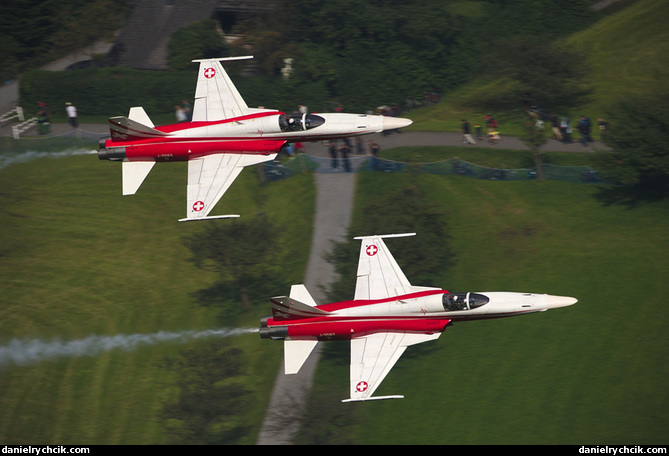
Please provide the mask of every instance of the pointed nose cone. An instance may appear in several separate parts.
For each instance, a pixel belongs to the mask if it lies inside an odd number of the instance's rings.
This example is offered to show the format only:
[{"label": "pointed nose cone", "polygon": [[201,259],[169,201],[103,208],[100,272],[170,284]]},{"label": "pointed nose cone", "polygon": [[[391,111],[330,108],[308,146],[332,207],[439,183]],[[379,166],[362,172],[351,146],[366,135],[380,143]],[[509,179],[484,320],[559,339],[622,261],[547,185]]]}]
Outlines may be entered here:
[{"label": "pointed nose cone", "polygon": [[578,300],[572,297],[556,296],[549,295],[547,298],[547,309],[552,309],[569,306],[575,304]]},{"label": "pointed nose cone", "polygon": [[408,126],[412,124],[412,120],[403,118],[384,116],[383,119],[383,130],[392,130],[402,128]]}]

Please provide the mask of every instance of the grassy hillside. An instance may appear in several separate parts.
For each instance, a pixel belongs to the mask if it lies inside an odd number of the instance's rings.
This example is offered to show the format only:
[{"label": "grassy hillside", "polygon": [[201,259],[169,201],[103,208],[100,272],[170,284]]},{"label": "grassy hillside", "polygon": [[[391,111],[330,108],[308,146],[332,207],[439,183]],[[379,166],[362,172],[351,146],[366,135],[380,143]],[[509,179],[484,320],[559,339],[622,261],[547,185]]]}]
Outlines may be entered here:
[{"label": "grassy hillside", "polygon": [[[576,306],[523,317],[454,324],[437,341],[409,348],[381,386],[377,395],[404,394],[403,400],[341,405],[340,400],[348,397],[348,343],[330,344],[319,366],[309,423],[303,430],[303,442],[399,444],[666,444],[668,395],[663,385],[669,372],[664,324],[669,314],[663,303],[669,296],[669,271],[668,202],[651,204],[633,209],[605,205],[599,200],[597,186],[556,182],[494,182],[450,176],[369,173],[361,174],[357,189],[355,218],[360,221],[362,204],[416,178],[431,202],[446,211],[455,254],[453,270],[439,278],[443,287],[453,291],[526,291],[578,297]],[[328,414],[327,423],[316,418]],[[387,232],[396,232],[390,221]]]},{"label": "grassy hillside", "polygon": [[[216,308],[198,306],[194,293],[215,283],[215,273],[196,269],[181,239],[203,231],[203,223],[178,223],[185,210],[186,165],[182,163],[157,165],[135,196],[121,197],[121,172],[119,164],[99,161],[95,155],[40,159],[0,169],[0,223],[2,227],[0,274],[3,292],[0,299],[0,356],[3,360],[11,340],[74,341],[94,335],[106,336],[258,326],[258,318],[270,310],[267,302],[256,303],[253,311],[223,321]],[[175,375],[167,367],[167,360],[199,344],[220,343],[210,338],[186,343],[163,343],[130,350],[103,351],[95,356],[68,357],[20,366],[5,362],[0,367],[0,442],[21,444],[36,443],[148,444],[165,443],[166,435],[160,415],[165,404],[176,399]],[[245,170],[219,204],[219,209],[251,218],[261,209],[278,228],[276,243],[286,261],[285,275],[290,284],[302,280],[310,246],[302,240],[310,239],[314,194],[310,174],[260,186],[254,168]],[[263,343],[255,333],[219,340],[242,349],[245,357],[245,387],[251,391],[245,414],[237,419],[249,429],[241,442],[254,443],[272,387],[274,375],[267,376],[267,364],[280,365],[281,347]],[[235,223],[229,220],[212,223]]]},{"label": "grassy hillside", "polygon": [[[569,112],[557,113],[575,119],[581,114],[587,115],[593,120],[605,115],[606,107],[614,101],[626,96],[652,90],[658,78],[666,78],[669,71],[669,32],[665,22],[669,16],[669,3],[662,0],[637,0],[615,13],[604,17],[592,26],[569,37],[565,42],[587,55],[589,73],[587,80],[593,90],[590,100],[574,100],[574,108]],[[495,82],[474,80],[455,92],[447,95],[441,103],[412,111],[406,115],[414,120],[414,124],[408,128],[417,131],[460,131],[460,119],[466,118],[471,122],[482,122],[485,114],[493,114],[497,117],[502,134],[517,136],[521,133],[521,112],[480,112],[468,106],[468,100],[484,97],[487,92],[504,89]],[[597,139],[598,132],[594,132]]]}]

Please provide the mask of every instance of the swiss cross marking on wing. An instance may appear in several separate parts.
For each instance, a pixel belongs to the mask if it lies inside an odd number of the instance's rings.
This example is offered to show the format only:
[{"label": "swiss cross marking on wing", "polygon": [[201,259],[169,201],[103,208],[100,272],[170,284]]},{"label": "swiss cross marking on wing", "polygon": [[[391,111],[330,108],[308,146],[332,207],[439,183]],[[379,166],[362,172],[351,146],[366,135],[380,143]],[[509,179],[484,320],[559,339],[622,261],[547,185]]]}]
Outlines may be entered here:
[{"label": "swiss cross marking on wing", "polygon": [[367,382],[363,381],[360,381],[356,386],[356,391],[361,393],[365,391],[368,387],[369,386]]}]

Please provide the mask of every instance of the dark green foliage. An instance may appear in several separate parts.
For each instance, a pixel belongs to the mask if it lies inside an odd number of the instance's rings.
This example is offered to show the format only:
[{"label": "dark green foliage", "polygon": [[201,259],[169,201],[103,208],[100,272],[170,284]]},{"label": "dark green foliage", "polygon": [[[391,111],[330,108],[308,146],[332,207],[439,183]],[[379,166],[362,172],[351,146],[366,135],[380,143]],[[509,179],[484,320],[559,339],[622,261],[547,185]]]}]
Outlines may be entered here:
[{"label": "dark green foliage", "polygon": [[455,257],[450,245],[450,236],[448,228],[448,214],[428,201],[418,182],[416,181],[405,187],[386,192],[369,202],[359,209],[359,213],[366,215],[352,225],[348,231],[347,242],[334,243],[332,252],[327,258],[341,278],[331,286],[331,299],[338,300],[351,299],[354,290],[360,241],[352,239],[356,236],[416,232],[417,236],[413,237],[392,239],[390,249],[398,263],[411,283],[420,286],[441,286],[434,280],[454,265]]},{"label": "dark green foliage", "polygon": [[586,78],[588,70],[585,56],[568,47],[539,41],[522,36],[498,39],[500,46],[493,52],[486,56],[485,63],[480,65],[482,73],[501,82],[479,99],[470,100],[473,106],[477,106],[487,110],[504,110],[536,106],[553,111],[572,106],[583,105],[591,91]]},{"label": "dark green foliage", "polygon": [[228,50],[224,43],[223,38],[216,30],[216,22],[212,19],[207,19],[178,29],[172,35],[168,43],[167,50],[168,52],[167,59],[170,69],[178,71],[188,71],[194,69],[193,59],[224,57],[228,55]]},{"label": "dark green foliage", "polygon": [[[669,85],[659,78],[656,85],[648,94],[629,97],[616,103],[608,109],[606,120],[607,124],[603,137],[605,143],[613,149],[614,154],[600,154],[600,159],[605,168],[605,173],[609,181],[619,184],[618,188],[612,189],[608,196],[619,195],[616,197],[651,199],[663,198],[669,194],[669,146],[667,142],[669,138]],[[597,120],[592,119],[593,128],[597,128]]]},{"label": "dark green foliage", "polygon": [[407,99],[422,101],[425,93],[451,89],[475,76],[481,71],[480,62],[486,63],[492,56],[504,50],[504,39],[515,37],[542,45],[585,26],[592,20],[587,2],[580,0],[561,2],[550,0],[528,0],[516,2],[482,2],[480,6],[457,2],[416,2],[399,0],[390,2],[355,0],[336,2],[298,1],[286,1],[282,8],[284,36],[280,43],[286,42],[299,48],[300,52],[295,57],[295,79],[302,81],[324,81],[331,99],[339,101],[352,110],[369,109],[382,104],[405,103]]},{"label": "dark green foliage", "polygon": [[239,422],[239,417],[243,415],[249,393],[244,386],[244,358],[240,349],[227,347],[221,343],[209,343],[187,350],[176,359],[168,361],[167,366],[176,376],[175,385],[179,391],[176,402],[165,405],[162,412],[162,418],[168,430],[169,444],[202,444],[209,445],[238,443],[240,438],[249,431],[249,427]]},{"label": "dark green foliage", "polygon": [[[248,309],[252,302],[266,302],[266,298],[276,290],[286,288],[290,284],[282,283],[280,263],[274,244],[276,240],[276,228],[262,215],[255,218],[248,218],[228,220],[223,223],[208,223],[203,231],[184,239],[184,243],[192,253],[192,260],[198,268],[215,271],[220,274],[221,280],[213,286],[198,293],[200,302],[206,304],[213,304],[225,307],[224,313],[234,313]],[[236,304],[225,305],[228,301]]]},{"label": "dark green foliage", "polygon": [[80,118],[84,119],[88,116],[99,116],[126,115],[131,106],[143,106],[150,117],[160,114],[173,113],[174,105],[193,98],[196,67],[191,72],[159,72],[135,70],[120,68],[108,68],[55,72],[37,70],[29,72],[22,77],[21,88],[21,102],[28,114],[34,113],[40,100],[46,102],[52,114],[64,112],[64,103],[70,101],[77,107]]},{"label": "dark green foliage", "polygon": [[0,5],[0,81],[17,77],[20,72],[46,64],[48,59],[54,59],[74,50],[79,50],[101,38],[111,38],[114,32],[120,28],[123,15],[128,11],[129,2],[125,0],[111,2],[104,0],[4,0]]},{"label": "dark green foliage", "polygon": [[[292,18],[286,39],[299,44],[302,52],[295,60],[295,78],[304,81],[325,80],[331,99],[343,102],[346,108],[352,110],[371,109],[381,104],[403,103],[406,97],[421,99],[425,93],[437,87],[443,87],[445,75],[452,72],[446,61],[451,54],[450,45],[455,41],[457,30],[445,4],[430,2],[370,2],[359,0],[351,0],[344,2],[290,2],[288,6]],[[429,22],[431,27],[424,27]]]}]

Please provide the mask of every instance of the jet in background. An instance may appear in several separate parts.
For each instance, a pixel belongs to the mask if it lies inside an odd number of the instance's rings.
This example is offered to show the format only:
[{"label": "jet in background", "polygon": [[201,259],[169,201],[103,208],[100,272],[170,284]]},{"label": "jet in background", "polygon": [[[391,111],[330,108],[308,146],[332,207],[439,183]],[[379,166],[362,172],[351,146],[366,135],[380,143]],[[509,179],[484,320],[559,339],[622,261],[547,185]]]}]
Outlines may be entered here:
[{"label": "jet in background", "polygon": [[312,114],[304,113],[288,115],[275,109],[249,108],[221,65],[221,61],[248,59],[253,56],[192,60],[200,64],[191,121],[156,127],[142,107],[133,107],[127,116],[111,117],[109,121],[111,137],[100,139],[99,160],[122,161],[123,195],[134,195],[156,162],[188,161],[188,174],[186,216],[181,221],[234,217],[239,215],[208,216],[210,212],[244,167],[273,160],[286,142],[302,142],[335,139],[399,129],[413,123],[408,119],[376,115],[333,113]]},{"label": "jet in background", "polygon": [[452,322],[507,317],[538,312],[572,305],[577,302],[576,298],[541,294],[505,292],[478,292],[452,293],[439,288],[412,286],[386,246],[384,239],[416,235],[408,233],[402,234],[355,237],[361,242],[354,300],[317,305],[304,285],[292,285],[289,296],[272,297],[272,315],[261,319],[260,337],[284,341],[284,368],[286,374],[296,374],[307,359],[319,341],[350,340],[350,398],[342,402],[403,398],[401,395],[371,396],[408,346],[437,339]]}]

